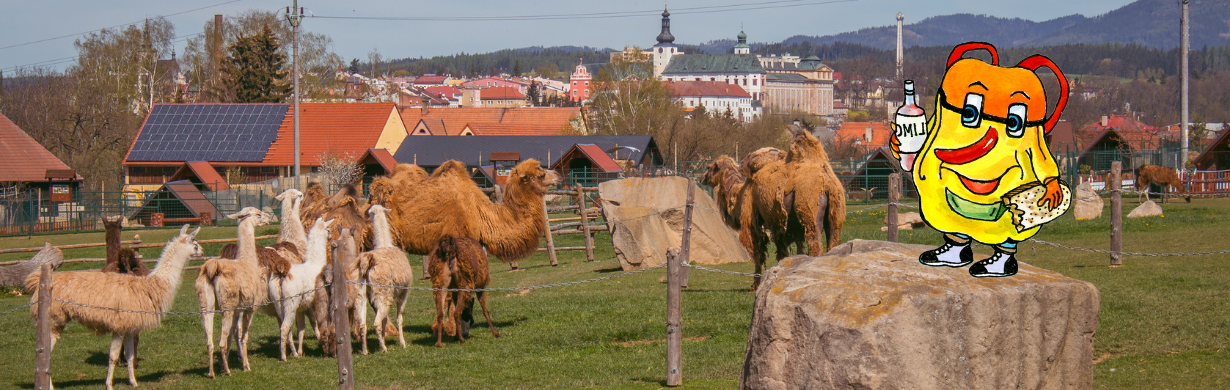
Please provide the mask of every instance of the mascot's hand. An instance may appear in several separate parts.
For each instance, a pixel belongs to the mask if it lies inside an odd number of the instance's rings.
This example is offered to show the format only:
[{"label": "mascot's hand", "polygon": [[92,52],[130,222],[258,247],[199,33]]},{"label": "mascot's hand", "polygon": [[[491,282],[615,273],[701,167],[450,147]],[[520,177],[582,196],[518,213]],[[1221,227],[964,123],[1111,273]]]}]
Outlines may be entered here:
[{"label": "mascot's hand", "polygon": [[1057,177],[1046,180],[1044,184],[1046,187],[1046,193],[1041,197],[1037,203],[1038,206],[1053,209],[1059,206],[1061,203],[1063,195],[1060,186],[1060,184]]},{"label": "mascot's hand", "polygon": [[890,150],[893,157],[899,160],[901,159],[900,152],[900,147],[901,143],[896,136],[896,123],[890,123],[894,130],[890,137]]}]

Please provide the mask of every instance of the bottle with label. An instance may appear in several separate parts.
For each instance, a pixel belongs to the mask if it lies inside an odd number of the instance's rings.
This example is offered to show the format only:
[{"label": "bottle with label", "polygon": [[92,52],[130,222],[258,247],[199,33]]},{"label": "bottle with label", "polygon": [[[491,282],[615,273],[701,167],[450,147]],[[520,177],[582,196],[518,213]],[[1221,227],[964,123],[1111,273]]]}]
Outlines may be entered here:
[{"label": "bottle with label", "polygon": [[906,171],[912,171],[914,161],[926,141],[928,134],[928,128],[924,110],[917,105],[913,79],[904,81],[904,104],[897,110],[894,120],[894,135],[900,143],[900,160],[902,168]]}]

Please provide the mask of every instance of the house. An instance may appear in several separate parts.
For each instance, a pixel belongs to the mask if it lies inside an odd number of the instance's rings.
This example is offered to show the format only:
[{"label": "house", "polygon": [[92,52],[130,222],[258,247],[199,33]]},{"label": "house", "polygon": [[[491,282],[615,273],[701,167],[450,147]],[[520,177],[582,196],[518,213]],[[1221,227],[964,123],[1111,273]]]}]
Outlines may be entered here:
[{"label": "house", "polygon": [[[24,206],[19,207],[28,212],[15,212],[17,208],[10,210],[0,209],[0,221],[6,221],[10,225],[36,221],[41,212],[57,215],[59,208],[56,204],[65,204],[75,202],[76,192],[84,179],[1,113],[0,116],[0,200],[8,202],[23,202]],[[45,207],[45,211],[39,211]]]},{"label": "house", "polygon": [[1191,162],[1200,170],[1225,170],[1230,169],[1230,132],[1224,131]]},{"label": "house", "polygon": [[1105,171],[1110,169],[1110,162],[1117,160],[1122,161],[1124,169],[1133,168],[1143,164],[1152,164],[1174,166],[1178,163],[1177,132],[1170,132],[1163,128],[1154,127],[1135,120],[1128,115],[1105,115],[1098,121],[1082,126],[1075,131],[1074,137],[1077,148],[1077,164],[1086,166],[1095,171]]},{"label": "house", "polygon": [[578,107],[530,107],[508,108],[470,107],[451,108],[445,107],[420,107],[418,108],[401,108],[400,113],[403,122],[407,125],[409,134],[418,136],[427,135],[538,135],[583,134],[587,132]]},{"label": "house", "polygon": [[707,81],[676,81],[667,83],[672,92],[672,97],[690,111],[702,106],[710,113],[721,115],[725,112],[730,112],[732,116],[746,122],[751,122],[753,118],[761,115],[760,107],[752,104],[751,95],[738,85],[723,82]]},{"label": "house", "polygon": [[446,75],[425,74],[414,79],[411,84],[421,87],[446,86],[451,78]]},{"label": "house", "polygon": [[798,110],[814,115],[833,117],[837,114],[834,108],[834,91],[833,70],[821,62],[818,57],[810,56],[805,59],[794,61],[767,61],[762,57],[760,62],[769,64],[773,67],[765,68],[768,73],[766,77],[764,104],[780,112]]},{"label": "house", "polygon": [[501,77],[485,77],[476,79],[464,82],[461,86],[466,87],[483,89],[497,87],[502,87],[515,88],[519,93],[524,94],[529,85],[528,83]]},{"label": "house", "polygon": [[851,175],[842,175],[841,180],[848,194],[847,199],[857,199],[861,200],[874,199],[886,199],[888,195],[888,177],[893,173],[899,173],[906,179],[902,181],[902,195],[907,198],[918,198],[918,193],[913,181],[908,179],[911,175],[902,169],[899,160],[893,157],[887,147],[882,147],[874,150]]},{"label": "house", "polygon": [[363,193],[367,193],[367,188],[375,177],[385,175],[391,173],[397,164],[391,153],[386,149],[381,149],[373,148],[368,150],[357,160],[363,171],[362,178]]},{"label": "house", "polygon": [[549,167],[561,175],[561,180],[566,186],[574,183],[583,187],[593,187],[602,182],[620,178],[623,168],[606,151],[594,144],[575,144]]},{"label": "house", "polygon": [[570,80],[568,96],[571,101],[578,102],[586,101],[590,99],[592,94],[591,84],[598,73],[606,64],[578,64],[571,75]]},{"label": "house", "polygon": [[618,149],[618,160],[626,160],[624,167],[657,167],[663,163],[663,157],[652,137],[648,135],[622,135],[618,136],[486,136],[464,137],[436,137],[408,136],[394,156],[398,163],[416,164],[430,171],[448,160],[458,160],[473,168],[491,165],[492,154],[498,152],[517,152],[522,161],[531,158],[537,159],[544,167],[550,167],[576,144],[593,144],[605,151]]},{"label": "house", "polygon": [[463,91],[463,103],[465,100],[465,91],[474,91],[480,98],[482,107],[504,107],[508,108],[525,107],[529,105],[525,94],[514,87],[492,87],[480,89],[467,89]]},{"label": "house", "polygon": [[[662,30],[658,37],[658,44],[654,44],[654,75],[664,81],[704,81],[719,82],[738,85],[750,94],[753,105],[759,106],[765,83],[766,72],[757,57],[744,50],[737,54],[684,54],[673,44],[674,38],[670,31],[669,12],[663,11]],[[741,43],[746,44],[746,34],[740,33]]]},{"label": "house", "polygon": [[837,131],[835,137],[835,142],[851,142],[866,151],[871,151],[889,145],[889,140],[892,134],[892,129],[889,123],[879,122],[844,122]]},{"label": "house", "polygon": [[[247,183],[294,175],[294,119],[290,104],[237,104],[156,104],[140,128],[123,162],[126,190],[147,191],[157,189],[174,177],[185,162],[206,162],[220,173],[232,170]],[[300,108],[300,163],[304,172],[317,171],[325,155],[360,157],[370,148],[381,148],[395,152],[407,134],[406,128],[392,103],[301,103]]]}]

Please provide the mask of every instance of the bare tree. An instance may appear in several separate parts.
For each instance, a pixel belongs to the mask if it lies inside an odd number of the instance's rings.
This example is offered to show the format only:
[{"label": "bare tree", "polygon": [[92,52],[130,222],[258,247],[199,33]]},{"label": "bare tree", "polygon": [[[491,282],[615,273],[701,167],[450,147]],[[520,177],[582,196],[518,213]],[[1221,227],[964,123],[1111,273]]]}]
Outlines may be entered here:
[{"label": "bare tree", "polygon": [[332,187],[336,188],[348,184],[357,184],[362,177],[363,171],[356,156],[351,153],[337,153],[330,151],[326,151],[319,156],[320,166],[320,172]]}]

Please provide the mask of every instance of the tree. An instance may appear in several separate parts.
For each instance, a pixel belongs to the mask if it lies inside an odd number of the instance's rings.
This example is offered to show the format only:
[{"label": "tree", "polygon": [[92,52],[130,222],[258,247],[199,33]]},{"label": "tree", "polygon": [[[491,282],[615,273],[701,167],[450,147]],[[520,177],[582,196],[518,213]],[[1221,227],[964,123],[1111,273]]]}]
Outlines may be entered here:
[{"label": "tree", "polygon": [[519,60],[516,60],[513,68],[512,75],[513,76],[520,77],[522,74],[522,72]]},{"label": "tree", "polygon": [[325,178],[334,189],[339,188],[343,185],[357,183],[362,177],[363,171],[356,157],[350,153],[344,153],[340,154],[327,151],[318,156],[321,164],[320,169]]},{"label": "tree", "polygon": [[358,74],[360,71],[360,63],[358,58],[354,58],[350,63],[348,70],[349,74]]},{"label": "tree", "polygon": [[369,77],[373,78],[380,78],[385,71],[383,58],[376,48],[373,48],[368,54],[368,62],[370,69]]},{"label": "tree", "polygon": [[530,86],[527,88],[526,95],[527,100],[530,106],[540,106],[541,104],[539,87],[537,82],[531,82]]},{"label": "tree", "polygon": [[229,101],[245,103],[260,103],[281,102],[285,100],[291,87],[287,81],[287,72],[283,68],[286,58],[282,53],[278,52],[279,42],[267,26],[260,34],[252,36],[242,36],[229,48],[230,56],[222,67],[223,83]]}]

